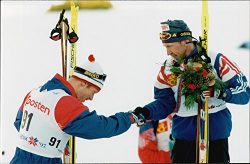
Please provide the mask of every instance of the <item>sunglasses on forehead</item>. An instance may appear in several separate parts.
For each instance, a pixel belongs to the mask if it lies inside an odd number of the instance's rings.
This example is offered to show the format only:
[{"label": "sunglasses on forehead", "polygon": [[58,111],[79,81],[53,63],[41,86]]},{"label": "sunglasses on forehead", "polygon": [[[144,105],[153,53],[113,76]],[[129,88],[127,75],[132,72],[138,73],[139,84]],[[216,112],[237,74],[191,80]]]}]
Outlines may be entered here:
[{"label": "sunglasses on forehead", "polygon": [[81,74],[91,78],[94,79],[102,80],[104,82],[107,76],[106,74],[101,75],[96,73],[91,72],[84,69],[76,66],[74,69],[74,71]]},{"label": "sunglasses on forehead", "polygon": [[160,33],[160,39],[163,40],[168,40],[172,38],[177,38],[181,37],[188,36],[192,37],[192,35],[191,31],[187,31],[176,33],[170,33],[166,31],[162,31],[164,32]]}]

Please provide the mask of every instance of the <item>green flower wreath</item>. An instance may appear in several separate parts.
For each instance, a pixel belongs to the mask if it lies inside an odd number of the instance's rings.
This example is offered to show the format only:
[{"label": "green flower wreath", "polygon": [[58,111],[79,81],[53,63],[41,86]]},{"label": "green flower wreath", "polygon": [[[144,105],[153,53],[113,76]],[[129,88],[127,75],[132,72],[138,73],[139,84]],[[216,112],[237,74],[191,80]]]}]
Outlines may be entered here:
[{"label": "green flower wreath", "polygon": [[174,75],[181,79],[182,95],[186,96],[185,97],[185,106],[189,109],[193,106],[196,101],[197,103],[197,98],[200,96],[203,91],[209,90],[212,86],[214,90],[224,90],[226,86],[226,84],[220,80],[216,78],[213,72],[213,68],[211,64],[209,62],[208,64],[203,61],[199,58],[198,57],[194,57],[191,61],[184,65],[182,59],[176,61],[181,66],[171,66],[170,71],[174,73]]}]

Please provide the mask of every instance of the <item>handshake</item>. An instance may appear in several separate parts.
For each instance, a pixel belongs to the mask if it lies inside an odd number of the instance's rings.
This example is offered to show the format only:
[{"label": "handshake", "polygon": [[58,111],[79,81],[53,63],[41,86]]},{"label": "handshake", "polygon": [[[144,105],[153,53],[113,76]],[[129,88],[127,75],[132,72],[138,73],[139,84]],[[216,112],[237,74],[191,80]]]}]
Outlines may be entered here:
[{"label": "handshake", "polygon": [[142,126],[146,121],[149,117],[150,115],[150,111],[146,108],[141,107],[137,107],[135,110],[131,111],[128,112],[131,113],[132,116],[134,120],[134,123],[136,123],[138,127]]}]

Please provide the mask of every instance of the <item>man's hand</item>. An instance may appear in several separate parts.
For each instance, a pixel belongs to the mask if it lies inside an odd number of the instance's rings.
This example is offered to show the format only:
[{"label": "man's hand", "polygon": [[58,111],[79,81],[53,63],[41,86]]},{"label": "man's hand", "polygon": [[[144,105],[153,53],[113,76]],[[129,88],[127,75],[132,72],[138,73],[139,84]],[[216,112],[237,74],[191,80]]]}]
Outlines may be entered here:
[{"label": "man's hand", "polygon": [[134,111],[130,111],[130,112],[132,115],[134,119],[134,120],[138,127],[142,126],[146,121],[149,117],[150,115],[150,113],[148,109],[147,108],[137,107]]},{"label": "man's hand", "polygon": [[202,101],[205,101],[205,98],[208,97],[215,97],[215,98],[224,100],[226,98],[227,94],[225,91],[218,90],[212,91],[214,90],[206,90],[208,91],[203,91],[201,97]]}]

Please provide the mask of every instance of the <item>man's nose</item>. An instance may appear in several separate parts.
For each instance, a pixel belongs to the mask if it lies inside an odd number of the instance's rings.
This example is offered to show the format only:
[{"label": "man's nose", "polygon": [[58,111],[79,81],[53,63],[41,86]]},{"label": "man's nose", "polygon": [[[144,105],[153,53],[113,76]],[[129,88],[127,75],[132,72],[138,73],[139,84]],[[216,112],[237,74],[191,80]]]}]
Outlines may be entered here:
[{"label": "man's nose", "polygon": [[172,55],[172,52],[169,50],[167,50],[167,53],[168,55]]},{"label": "man's nose", "polygon": [[93,95],[89,97],[89,100],[92,101],[94,96]]}]

